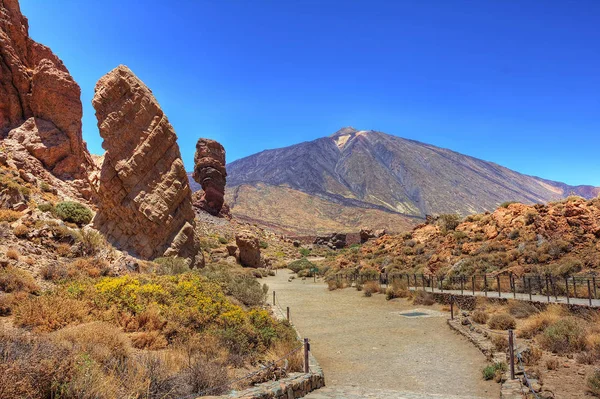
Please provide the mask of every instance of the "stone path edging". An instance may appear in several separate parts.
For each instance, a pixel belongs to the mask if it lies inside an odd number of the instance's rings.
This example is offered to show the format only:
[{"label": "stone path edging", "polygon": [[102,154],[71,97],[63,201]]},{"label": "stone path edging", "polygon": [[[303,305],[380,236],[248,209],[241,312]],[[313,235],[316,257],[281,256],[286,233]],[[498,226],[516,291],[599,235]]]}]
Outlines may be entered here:
[{"label": "stone path edging", "polygon": [[[459,319],[448,319],[447,322],[451,329],[466,337],[471,342],[487,357],[490,362],[494,364],[499,363],[507,363],[507,355],[503,352],[497,352],[488,337],[482,333],[479,333],[475,328],[471,329],[473,325],[463,325]],[[523,399],[521,388],[521,384],[519,379],[513,380],[510,379],[510,372],[506,371],[502,378],[500,397],[502,399]]]}]

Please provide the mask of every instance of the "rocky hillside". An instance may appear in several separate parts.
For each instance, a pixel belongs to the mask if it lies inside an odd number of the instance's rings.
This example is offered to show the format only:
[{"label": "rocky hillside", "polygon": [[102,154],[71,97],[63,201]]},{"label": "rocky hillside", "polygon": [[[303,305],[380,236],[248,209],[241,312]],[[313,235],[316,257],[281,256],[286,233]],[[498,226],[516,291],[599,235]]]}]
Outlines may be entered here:
[{"label": "rocky hillside", "polygon": [[411,232],[393,236],[388,235],[365,244],[359,251],[349,252],[336,259],[335,267],[361,267],[394,270],[405,270],[416,273],[451,275],[482,273],[512,272],[518,275],[526,273],[552,273],[556,275],[566,275],[582,273],[596,273],[600,268],[600,199],[586,200],[579,197],[570,197],[564,200],[543,205],[506,204],[493,212],[469,216],[460,221],[449,216],[444,216],[417,227]]},{"label": "rocky hillside", "polygon": [[[498,165],[434,146],[374,131],[359,131],[345,127],[331,136],[280,149],[268,150],[228,164],[228,187],[227,200],[234,215],[268,223],[284,214],[298,211],[298,215],[308,212],[316,215],[323,214],[322,221],[312,225],[318,231],[336,218],[323,211],[322,206],[342,209],[348,214],[348,207],[358,215],[365,209],[378,214],[381,219],[389,218],[393,220],[386,224],[375,221],[369,227],[399,231],[392,226],[402,225],[399,215],[423,218],[429,214],[459,213],[463,216],[492,210],[505,201],[518,201],[524,203],[542,203],[564,198],[572,193],[590,198],[600,193],[600,188],[585,186],[575,187],[521,174]],[[347,231],[355,231],[369,219],[358,216],[354,219],[341,222]],[[304,209],[294,205],[295,198],[303,194],[320,203],[295,202]],[[243,195],[262,196],[251,208],[245,205],[248,201]],[[303,216],[291,219],[286,218],[285,224],[302,226]]]}]

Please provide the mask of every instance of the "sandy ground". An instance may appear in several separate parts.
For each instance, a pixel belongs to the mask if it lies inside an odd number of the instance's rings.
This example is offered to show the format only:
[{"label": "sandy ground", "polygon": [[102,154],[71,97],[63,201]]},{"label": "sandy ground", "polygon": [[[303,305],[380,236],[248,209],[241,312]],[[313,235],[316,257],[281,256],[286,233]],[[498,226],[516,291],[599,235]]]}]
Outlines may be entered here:
[{"label": "sandy ground", "polygon": [[[354,289],[328,291],[325,284],[308,279],[303,281],[298,278],[288,283],[289,271],[280,270],[276,276],[264,279],[271,289],[276,291],[278,302],[283,308],[290,306],[292,321],[302,335],[310,339],[312,351],[325,371],[327,388],[340,391],[354,387],[365,389],[400,391],[404,392],[480,398],[499,398],[499,384],[482,381],[481,371],[486,365],[485,357],[465,339],[451,331],[446,324],[447,313],[440,312],[440,307],[420,308],[433,313],[430,317],[407,318],[399,314],[417,308],[401,298],[387,302],[384,295],[375,294],[369,299]],[[272,293],[267,297],[272,301]]]}]

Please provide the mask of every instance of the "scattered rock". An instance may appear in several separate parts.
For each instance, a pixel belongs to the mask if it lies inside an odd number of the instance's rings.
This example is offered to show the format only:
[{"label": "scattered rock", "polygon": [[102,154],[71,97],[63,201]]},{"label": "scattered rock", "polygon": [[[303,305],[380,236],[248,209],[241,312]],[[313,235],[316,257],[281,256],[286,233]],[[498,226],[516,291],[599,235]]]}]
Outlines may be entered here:
[{"label": "scattered rock", "polygon": [[332,233],[332,234],[321,236],[317,236],[314,241],[314,244],[320,245],[327,246],[331,249],[340,249],[346,247],[346,234],[340,233]]},{"label": "scattered rock", "polygon": [[224,198],[227,172],[225,168],[225,150],[223,146],[216,141],[204,138],[200,138],[196,145],[196,151],[194,159],[194,180],[202,186],[203,192],[200,197],[194,204],[196,206],[215,216],[219,214],[224,203]]},{"label": "scattered rock", "polygon": [[100,79],[96,86],[93,101],[105,153],[96,189],[98,197],[98,212],[93,223],[115,246],[147,260],[163,256],[178,256],[189,260],[190,267],[205,265],[195,232],[195,219],[192,207],[191,192],[180,153],[175,132],[149,89],[126,67],[121,65]]}]

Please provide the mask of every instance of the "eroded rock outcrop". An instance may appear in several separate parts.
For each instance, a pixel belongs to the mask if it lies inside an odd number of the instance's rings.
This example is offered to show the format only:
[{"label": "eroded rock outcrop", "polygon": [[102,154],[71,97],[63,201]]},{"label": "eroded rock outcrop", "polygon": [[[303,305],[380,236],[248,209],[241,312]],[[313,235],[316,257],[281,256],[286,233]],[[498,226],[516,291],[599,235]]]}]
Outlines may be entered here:
[{"label": "eroded rock outcrop", "polygon": [[243,266],[257,268],[263,266],[264,263],[261,257],[260,246],[260,242],[256,235],[249,231],[242,231],[236,234],[236,244],[239,250],[239,261]]},{"label": "eroded rock outcrop", "polygon": [[327,246],[331,249],[340,249],[346,247],[347,243],[346,242],[347,235],[343,233],[330,233],[332,234],[321,236],[317,236],[313,243],[319,245]]},{"label": "eroded rock outcrop", "polygon": [[92,165],[90,156],[82,139],[82,106],[80,98],[80,89],[60,59],[47,47],[33,41],[28,34],[28,21],[21,13],[17,0],[0,0],[0,139],[11,140],[12,151],[20,151],[22,146],[48,170],[54,175],[63,179],[85,179],[88,168]]},{"label": "eroded rock outcrop", "polygon": [[219,214],[223,208],[227,173],[225,166],[225,150],[223,146],[216,141],[204,138],[200,138],[196,145],[196,151],[194,159],[195,164],[193,177],[195,181],[202,186],[203,191],[195,201],[194,205],[215,216]]},{"label": "eroded rock outcrop", "polygon": [[378,238],[386,234],[386,233],[385,229],[374,230],[369,228],[361,228],[360,232],[359,233],[361,243],[364,243],[371,239],[376,238]]},{"label": "eroded rock outcrop", "polygon": [[100,79],[96,85],[93,103],[96,113],[100,134],[104,140],[103,147],[106,151],[101,168],[97,190],[99,210],[93,224],[115,245],[135,255],[148,259],[164,256],[179,256],[190,260],[190,266],[203,266],[204,261],[195,232],[195,223],[190,189],[174,130],[149,89],[125,66],[119,66]]}]

